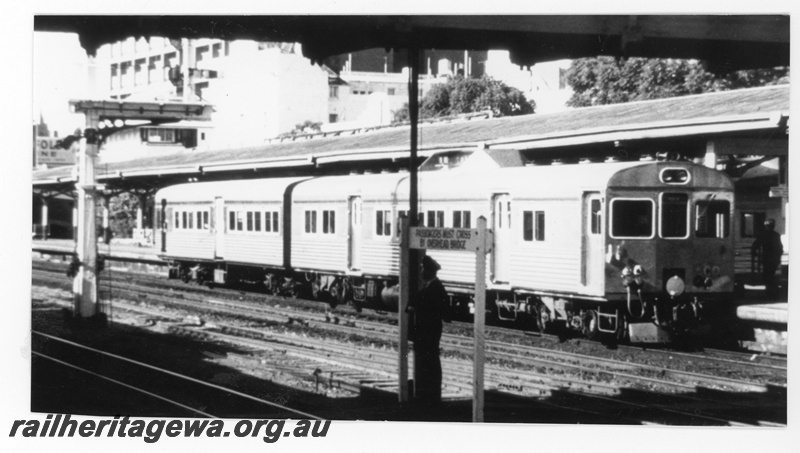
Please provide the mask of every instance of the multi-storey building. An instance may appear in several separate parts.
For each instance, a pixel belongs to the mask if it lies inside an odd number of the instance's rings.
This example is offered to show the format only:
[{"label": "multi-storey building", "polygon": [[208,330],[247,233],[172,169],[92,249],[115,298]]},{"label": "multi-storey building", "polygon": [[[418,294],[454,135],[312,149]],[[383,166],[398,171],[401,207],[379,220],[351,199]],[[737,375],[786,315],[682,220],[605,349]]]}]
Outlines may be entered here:
[{"label": "multi-storey building", "polygon": [[[107,140],[100,158],[106,162],[154,155],[259,145],[270,139],[293,130],[296,125],[307,122],[320,123],[323,131],[390,125],[396,113],[408,103],[408,72],[404,53],[374,49],[331,58],[322,67],[312,64],[301,54],[299,44],[244,41],[224,41],[216,39],[180,40],[153,37],[148,40],[133,38],[102,47],[99,51],[96,81],[101,96],[113,99],[206,101],[215,107],[211,122],[183,122],[161,125],[146,125],[115,132]],[[444,82],[447,76],[460,74],[475,77],[487,74],[515,86],[537,102],[538,110],[552,110],[550,99],[555,98],[556,109],[559,101],[552,88],[563,84],[563,69],[540,70],[540,64],[532,72],[510,64],[507,53],[479,51],[430,51],[423,52],[419,86],[421,98],[435,84]]]},{"label": "multi-storey building", "polygon": [[261,144],[266,139],[291,130],[298,124],[306,121],[327,123],[328,77],[326,70],[311,64],[301,55],[297,44],[205,39],[177,41],[154,37],[148,40],[131,38],[125,41],[102,47],[97,54],[101,69],[96,82],[105,88],[100,94],[112,99],[149,100],[179,100],[206,101],[214,106],[215,112],[210,123],[186,122],[158,126],[148,125],[117,132],[109,137],[104,148],[103,160],[112,160],[198,149],[220,149]]}]

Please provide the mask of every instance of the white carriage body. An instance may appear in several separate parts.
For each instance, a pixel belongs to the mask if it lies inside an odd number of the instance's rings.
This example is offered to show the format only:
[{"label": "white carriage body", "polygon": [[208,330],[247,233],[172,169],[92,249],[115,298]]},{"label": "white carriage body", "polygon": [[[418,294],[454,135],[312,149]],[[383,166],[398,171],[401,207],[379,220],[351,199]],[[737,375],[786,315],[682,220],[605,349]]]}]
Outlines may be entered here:
[{"label": "white carriage body", "polygon": [[[163,189],[156,196],[157,203],[166,199],[166,249],[162,248],[162,236],[158,235],[156,246],[163,251],[165,258],[184,258],[208,261],[224,261],[228,263],[284,267],[284,234],[285,222],[289,219],[284,219],[284,206],[286,194],[290,187],[305,178],[265,179],[182,184]],[[182,214],[176,219],[176,213],[194,213],[195,219],[190,228],[183,221]],[[197,228],[197,213],[208,212],[208,221]],[[279,221],[273,220],[276,213]]]}]

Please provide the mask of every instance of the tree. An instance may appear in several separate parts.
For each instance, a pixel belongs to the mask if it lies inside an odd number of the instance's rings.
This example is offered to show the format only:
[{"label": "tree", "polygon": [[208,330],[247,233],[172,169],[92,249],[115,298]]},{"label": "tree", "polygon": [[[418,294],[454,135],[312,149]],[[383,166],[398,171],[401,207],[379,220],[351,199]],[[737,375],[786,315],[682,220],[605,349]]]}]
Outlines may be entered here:
[{"label": "tree", "polygon": [[[534,113],[535,105],[532,101],[528,101],[522,92],[488,76],[484,76],[480,78],[467,78],[460,76],[449,76],[446,83],[433,85],[420,102],[420,117],[427,118],[450,116],[467,113],[490,111],[496,116],[508,116]],[[394,112],[394,122],[409,121],[408,104],[401,109]]]},{"label": "tree", "polygon": [[279,135],[279,137],[291,137],[299,135],[320,132],[322,123],[320,122],[314,122],[310,120],[307,120],[302,123],[296,124],[294,128],[290,131]]},{"label": "tree", "polygon": [[695,60],[634,58],[618,59],[611,57],[575,59],[566,73],[567,83],[573,88],[573,94],[567,105],[573,107],[591,106],[679,96],[734,89],[788,83],[789,79],[789,68],[778,68],[736,71],[721,76],[706,70],[703,63]]}]

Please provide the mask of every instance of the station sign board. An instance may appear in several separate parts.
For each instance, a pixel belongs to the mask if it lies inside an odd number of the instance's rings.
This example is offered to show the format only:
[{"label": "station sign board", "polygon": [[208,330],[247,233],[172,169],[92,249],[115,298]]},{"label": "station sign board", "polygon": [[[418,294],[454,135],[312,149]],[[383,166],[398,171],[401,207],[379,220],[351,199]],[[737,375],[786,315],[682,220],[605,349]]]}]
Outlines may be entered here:
[{"label": "station sign board", "polygon": [[[476,252],[480,246],[484,243],[478,229],[444,228],[410,227],[409,247],[414,249],[437,250],[466,251]],[[486,252],[490,251],[491,247],[491,241],[486,241]],[[489,234],[488,229],[485,234]]]},{"label": "station sign board", "polygon": [[778,186],[770,187],[769,192],[769,196],[773,198],[788,198],[789,194],[788,186],[784,185],[780,185]]},{"label": "station sign board", "polygon": [[46,164],[51,166],[56,165],[75,165],[75,151],[72,149],[61,149],[57,147],[58,143],[61,139],[55,137],[39,136],[35,140],[35,153],[36,165]]}]

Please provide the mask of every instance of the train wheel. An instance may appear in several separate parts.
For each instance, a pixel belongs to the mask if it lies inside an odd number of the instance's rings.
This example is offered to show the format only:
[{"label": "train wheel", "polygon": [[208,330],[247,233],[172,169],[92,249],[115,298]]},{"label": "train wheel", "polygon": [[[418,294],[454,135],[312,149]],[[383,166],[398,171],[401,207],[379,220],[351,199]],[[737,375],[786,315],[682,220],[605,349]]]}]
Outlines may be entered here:
[{"label": "train wheel", "polygon": [[619,314],[617,318],[617,328],[615,333],[615,337],[618,342],[623,342],[627,340],[628,336],[628,326],[627,317],[623,314]]},{"label": "train wheel", "polygon": [[321,299],[321,292],[322,294],[321,286],[319,280],[313,280],[309,282],[310,289],[310,293],[313,300],[317,300],[317,301]]},{"label": "train wheel", "polygon": [[344,297],[344,285],[340,279],[336,279],[334,282],[330,284],[328,291],[330,295],[330,299],[329,303],[332,309],[337,306],[341,303],[345,302]]},{"label": "train wheel", "polygon": [[583,335],[590,339],[594,339],[598,337],[599,331],[598,324],[599,322],[597,312],[594,310],[589,310],[584,313],[582,321],[583,321],[582,331]]},{"label": "train wheel", "polygon": [[552,319],[548,309],[542,304],[537,304],[534,308],[533,317],[539,332],[544,333],[549,330],[552,324]]}]

